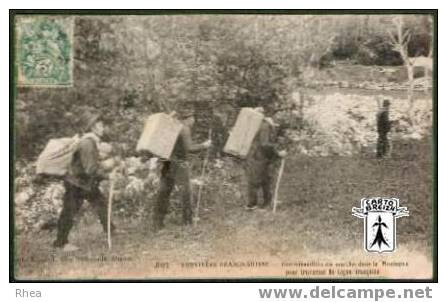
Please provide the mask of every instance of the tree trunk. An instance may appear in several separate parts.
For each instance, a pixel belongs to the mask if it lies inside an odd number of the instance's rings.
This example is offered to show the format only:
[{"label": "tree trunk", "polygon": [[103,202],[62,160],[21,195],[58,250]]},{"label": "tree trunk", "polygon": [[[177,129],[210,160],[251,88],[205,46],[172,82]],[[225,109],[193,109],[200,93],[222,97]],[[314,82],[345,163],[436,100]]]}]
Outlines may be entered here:
[{"label": "tree trunk", "polygon": [[304,98],[303,91],[300,91],[299,98],[299,116],[300,122],[299,129],[300,135],[304,127]]},{"label": "tree trunk", "polygon": [[413,96],[414,92],[414,73],[413,66],[406,60],[405,64],[406,64],[407,71],[408,77],[408,83],[407,98],[409,105],[408,110],[408,114],[411,126],[413,123],[413,118],[414,98]]}]

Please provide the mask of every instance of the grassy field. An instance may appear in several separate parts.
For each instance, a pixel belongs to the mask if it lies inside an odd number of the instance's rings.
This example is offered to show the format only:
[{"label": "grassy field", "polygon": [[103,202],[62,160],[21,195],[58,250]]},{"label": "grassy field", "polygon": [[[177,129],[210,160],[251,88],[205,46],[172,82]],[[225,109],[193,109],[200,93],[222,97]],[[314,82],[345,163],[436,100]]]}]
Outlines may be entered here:
[{"label": "grassy field", "polygon": [[[122,232],[114,237],[112,251],[108,250],[106,237],[92,211],[87,211],[74,227],[70,239],[80,250],[73,253],[52,250],[51,244],[55,237],[55,231],[35,231],[21,234],[16,237],[16,276],[21,279],[35,278],[40,279],[153,278],[178,277],[247,277],[284,276],[284,261],[295,261],[331,259],[336,262],[353,260],[402,261],[410,263],[406,270],[387,272],[386,266],[376,277],[384,275],[393,277],[431,277],[433,207],[432,200],[432,158],[431,141],[427,139],[410,146],[404,143],[395,143],[392,158],[382,160],[358,157],[328,157],[322,158],[288,157],[279,196],[281,201],[276,214],[269,211],[244,211],[244,189],[242,173],[237,167],[225,179],[229,181],[214,182],[205,188],[201,218],[197,226],[185,227],[180,225],[181,218],[177,199],[174,193],[171,211],[166,220],[166,228],[157,234],[145,231],[144,222],[116,216],[115,222]],[[363,221],[350,215],[352,207],[359,207],[361,197],[388,196],[400,198],[402,206],[408,207],[411,216],[399,219],[397,226],[398,250],[393,255],[370,256],[363,251]],[[268,267],[229,267],[225,264],[213,269],[200,266],[205,261],[256,261],[269,263]],[[223,169],[211,171],[210,178],[220,179]],[[325,277],[316,275],[309,276],[299,272],[294,277]],[[338,276],[353,277],[348,273],[339,272]]]}]

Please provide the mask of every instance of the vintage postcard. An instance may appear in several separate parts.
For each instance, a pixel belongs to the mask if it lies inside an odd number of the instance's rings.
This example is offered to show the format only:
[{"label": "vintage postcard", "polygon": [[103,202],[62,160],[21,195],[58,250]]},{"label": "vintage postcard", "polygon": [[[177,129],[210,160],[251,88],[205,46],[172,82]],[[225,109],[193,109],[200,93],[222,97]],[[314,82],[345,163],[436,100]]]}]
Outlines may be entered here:
[{"label": "vintage postcard", "polygon": [[423,280],[437,280],[436,101],[437,11],[389,11],[385,14],[371,14],[367,11],[342,14],[264,11],[247,14],[202,11],[150,12],[67,11],[63,13],[18,11],[11,12],[12,58],[13,150],[11,216],[11,280],[265,280]]}]

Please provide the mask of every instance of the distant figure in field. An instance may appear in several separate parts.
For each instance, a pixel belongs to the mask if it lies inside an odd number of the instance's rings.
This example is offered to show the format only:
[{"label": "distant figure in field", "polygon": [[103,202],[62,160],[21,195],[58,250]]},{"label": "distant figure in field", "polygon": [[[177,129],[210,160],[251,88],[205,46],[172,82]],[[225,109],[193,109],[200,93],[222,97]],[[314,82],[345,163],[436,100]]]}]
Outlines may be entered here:
[{"label": "distant figure in field", "polygon": [[388,139],[388,133],[390,132],[392,123],[389,118],[389,112],[390,104],[389,100],[384,100],[382,105],[379,109],[377,116],[377,130],[378,134],[377,149],[376,154],[377,158],[382,158],[388,155],[390,146]]}]

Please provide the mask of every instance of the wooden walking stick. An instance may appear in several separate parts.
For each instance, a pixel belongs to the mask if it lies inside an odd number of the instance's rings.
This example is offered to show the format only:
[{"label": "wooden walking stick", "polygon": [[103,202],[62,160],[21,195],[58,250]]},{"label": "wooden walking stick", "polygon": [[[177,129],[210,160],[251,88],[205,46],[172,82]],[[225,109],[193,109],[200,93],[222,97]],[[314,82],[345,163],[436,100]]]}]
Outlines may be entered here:
[{"label": "wooden walking stick", "polygon": [[282,157],[280,166],[276,183],[275,187],[273,203],[273,213],[276,213],[277,202],[279,187],[280,183],[284,168],[285,163],[285,159],[283,158]]},{"label": "wooden walking stick", "polygon": [[108,207],[107,227],[108,247],[109,251],[112,247],[111,230],[111,223],[112,205],[114,194],[115,194],[115,190],[116,176],[118,168],[114,168],[110,176],[110,186],[109,190]]},{"label": "wooden walking stick", "polygon": [[[194,226],[196,226],[199,219],[199,212],[200,208],[201,196],[205,172],[209,160],[210,148],[208,148],[206,152],[205,158],[202,166],[201,175],[201,179],[200,177],[201,182],[199,185],[197,201],[196,205],[195,216],[193,220],[194,222]],[[208,139],[211,140],[212,131],[210,128],[208,134]]]}]

